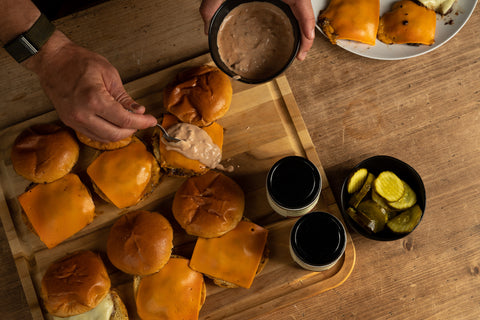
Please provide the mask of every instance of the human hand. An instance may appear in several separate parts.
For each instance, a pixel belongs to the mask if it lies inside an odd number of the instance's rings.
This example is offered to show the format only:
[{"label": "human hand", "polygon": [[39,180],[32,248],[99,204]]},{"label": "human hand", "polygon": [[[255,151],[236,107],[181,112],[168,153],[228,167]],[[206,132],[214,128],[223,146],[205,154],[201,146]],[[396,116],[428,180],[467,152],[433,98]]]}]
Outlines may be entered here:
[{"label": "human hand", "polygon": [[[301,32],[301,42],[297,57],[298,60],[304,60],[313,43],[315,36],[315,18],[312,7],[311,0],[284,0],[290,7],[293,13],[298,20]],[[224,0],[202,0],[199,11],[204,22],[204,31],[207,35],[210,22],[214,14]]]},{"label": "human hand", "polygon": [[77,45],[72,42],[61,32],[56,31],[38,54],[25,61],[23,64],[39,76],[41,85],[55,107],[60,118],[66,125],[94,140],[102,142],[117,141],[132,135],[136,130],[150,127],[156,125],[156,119],[151,115],[144,115],[145,107],[138,104],[126,93],[117,70],[102,56]]}]

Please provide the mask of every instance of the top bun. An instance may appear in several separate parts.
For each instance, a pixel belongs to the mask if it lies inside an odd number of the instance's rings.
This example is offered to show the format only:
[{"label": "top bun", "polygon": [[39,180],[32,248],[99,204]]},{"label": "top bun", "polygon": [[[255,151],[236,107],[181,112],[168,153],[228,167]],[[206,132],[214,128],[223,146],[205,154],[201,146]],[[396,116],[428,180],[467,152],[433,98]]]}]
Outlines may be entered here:
[{"label": "top bun", "polygon": [[116,221],[110,231],[107,242],[107,253],[112,264],[122,271],[129,274],[142,276],[151,274],[157,272],[167,263],[170,258],[173,245],[173,230],[168,220],[160,214],[146,211],[134,211],[125,214]]},{"label": "top bun", "polygon": [[80,251],[59,260],[50,265],[42,279],[41,286],[41,291],[45,306],[47,310],[51,315],[59,317],[68,317],[84,313],[96,307],[106,296],[110,292],[111,282],[103,262],[99,256],[91,251]]},{"label": "top bun", "polygon": [[185,181],[177,191],[174,197],[172,209],[174,216],[177,221],[188,234],[205,238],[209,238],[218,237],[234,229],[243,217],[244,206],[245,202],[244,193],[238,184],[230,178],[221,173],[213,171],[209,171],[205,175],[192,177]]},{"label": "top bun", "polygon": [[232,98],[232,87],[229,77],[219,69],[212,66],[203,65],[201,66],[192,68],[178,74],[175,80],[171,83],[167,85],[164,91],[164,105],[168,112],[172,113],[183,122],[190,123],[199,126],[205,126],[222,117],[229,109]]},{"label": "top bun", "polygon": [[31,181],[37,183],[46,183],[54,181],[64,176],[71,171],[78,159],[79,155],[79,146],[73,134],[65,127],[61,127],[55,124],[38,124],[30,127],[23,131],[16,139],[13,145],[11,155],[12,164],[14,169],[18,174]]},{"label": "top bun", "polygon": [[76,135],[80,142],[86,145],[95,149],[102,150],[112,150],[120,148],[125,146],[129,144],[132,140],[133,136],[130,136],[121,140],[106,143],[93,140],[79,132],[75,131]]}]

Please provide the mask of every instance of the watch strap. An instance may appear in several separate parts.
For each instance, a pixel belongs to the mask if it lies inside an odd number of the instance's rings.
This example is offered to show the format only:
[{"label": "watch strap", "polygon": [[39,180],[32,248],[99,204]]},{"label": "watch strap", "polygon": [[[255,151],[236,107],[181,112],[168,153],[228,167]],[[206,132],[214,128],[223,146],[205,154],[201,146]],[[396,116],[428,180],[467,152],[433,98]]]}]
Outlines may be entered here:
[{"label": "watch strap", "polygon": [[19,64],[37,53],[40,49],[48,40],[55,30],[55,27],[43,13],[37,20],[29,30],[14,39],[5,45],[4,48]]}]

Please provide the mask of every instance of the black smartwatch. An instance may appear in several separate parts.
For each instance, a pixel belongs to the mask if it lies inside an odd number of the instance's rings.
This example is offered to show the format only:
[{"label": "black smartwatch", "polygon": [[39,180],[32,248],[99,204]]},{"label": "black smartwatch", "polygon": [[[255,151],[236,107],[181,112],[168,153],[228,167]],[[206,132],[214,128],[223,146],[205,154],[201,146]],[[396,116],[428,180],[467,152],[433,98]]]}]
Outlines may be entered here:
[{"label": "black smartwatch", "polygon": [[32,26],[29,30],[7,43],[4,47],[9,54],[19,63],[24,61],[37,53],[40,49],[48,40],[55,30],[55,27],[44,14],[41,14],[37,21]]}]

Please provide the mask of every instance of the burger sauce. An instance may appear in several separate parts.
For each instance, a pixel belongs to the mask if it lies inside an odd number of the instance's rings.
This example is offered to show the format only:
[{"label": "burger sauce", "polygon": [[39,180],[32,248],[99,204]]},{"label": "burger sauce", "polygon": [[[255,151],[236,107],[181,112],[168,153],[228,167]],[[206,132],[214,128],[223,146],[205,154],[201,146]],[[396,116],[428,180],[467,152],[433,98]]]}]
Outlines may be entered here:
[{"label": "burger sauce", "polygon": [[249,2],[237,6],[226,16],[220,27],[217,38],[217,43],[222,61],[233,71],[244,78],[255,79],[261,79],[273,76],[288,63],[294,49],[294,33],[289,19],[283,11],[275,5],[265,2]]},{"label": "burger sauce", "polygon": [[203,164],[210,168],[217,168],[222,158],[221,149],[215,144],[213,142],[210,136],[203,130],[199,127],[188,123],[178,123],[167,129],[168,134],[182,141],[177,142],[172,142],[165,140],[162,136],[162,141],[165,145],[167,150],[175,151],[190,159],[197,160]]}]

